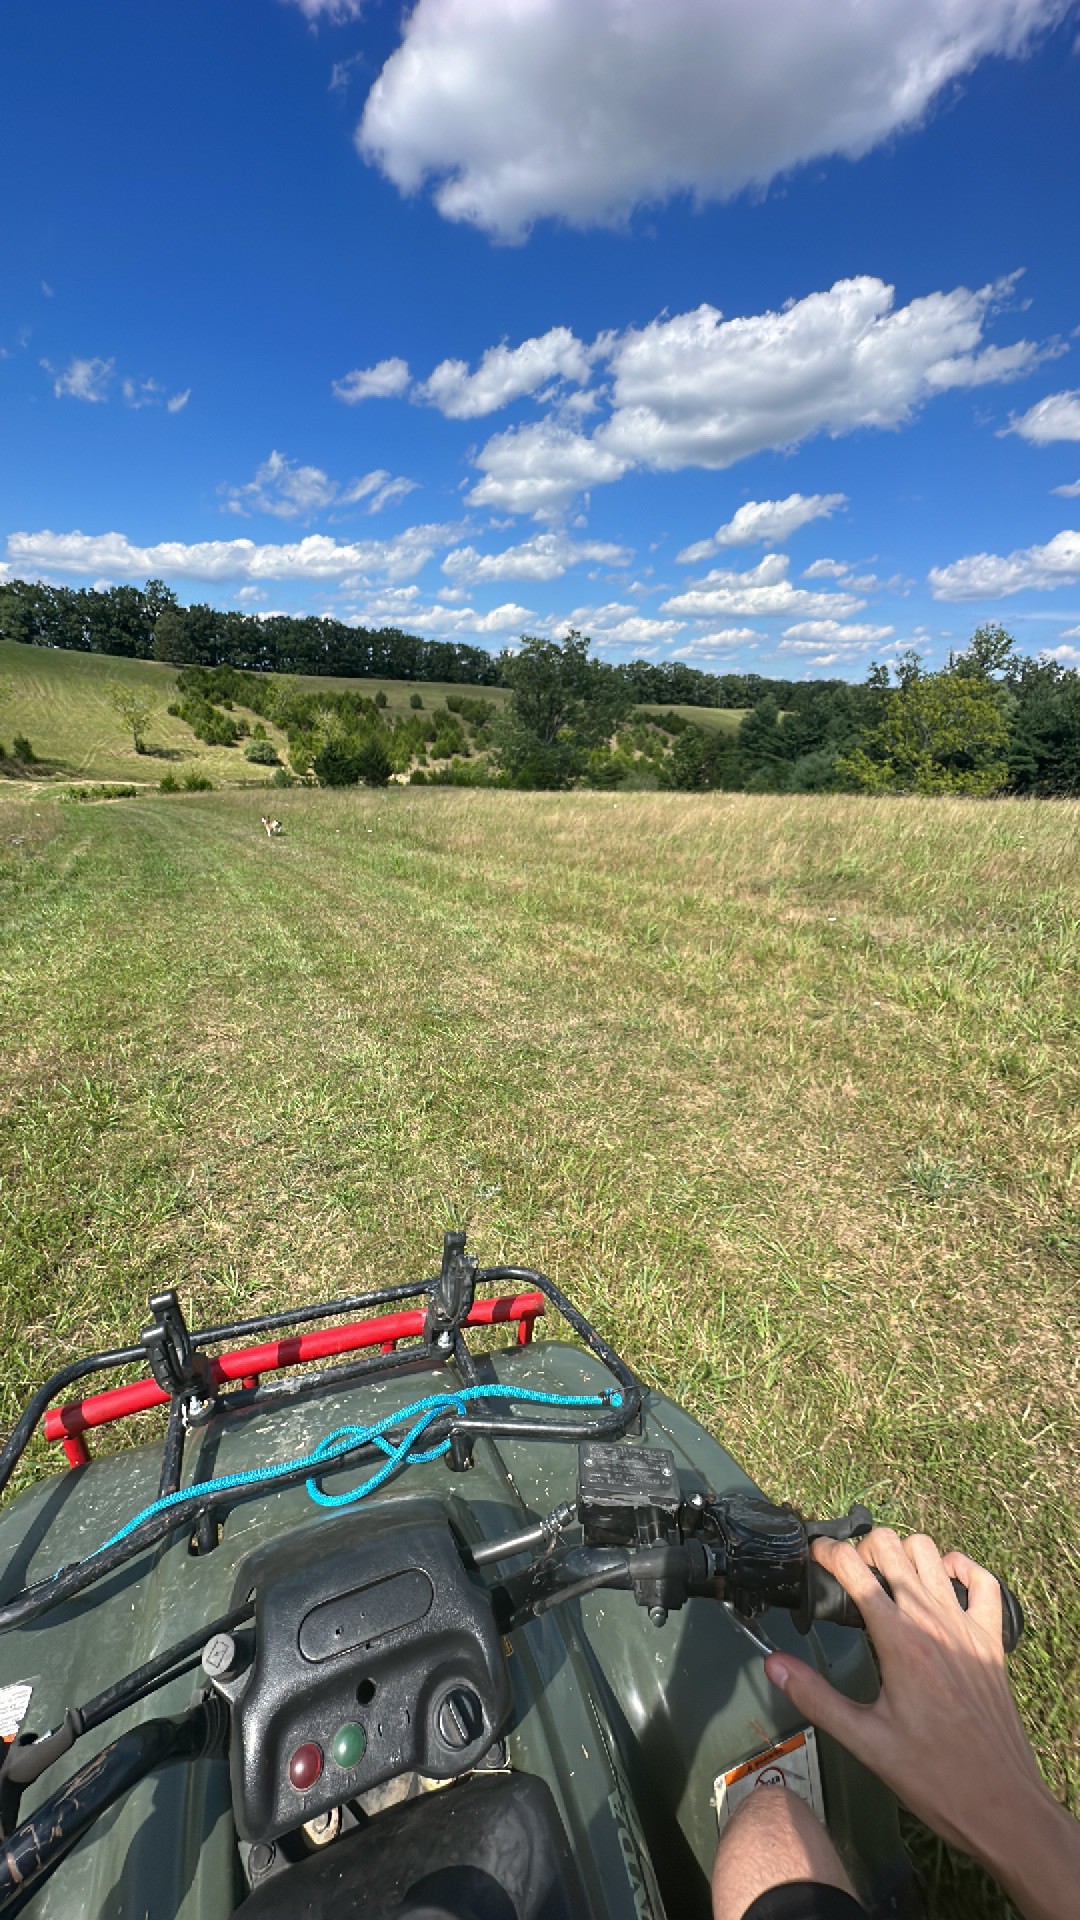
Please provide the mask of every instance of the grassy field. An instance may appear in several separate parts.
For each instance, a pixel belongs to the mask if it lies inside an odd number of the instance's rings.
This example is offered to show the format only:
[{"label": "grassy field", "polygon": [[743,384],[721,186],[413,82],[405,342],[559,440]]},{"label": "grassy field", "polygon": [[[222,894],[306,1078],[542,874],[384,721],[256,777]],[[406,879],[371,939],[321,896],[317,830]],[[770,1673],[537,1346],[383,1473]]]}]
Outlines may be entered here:
[{"label": "grassy field", "polygon": [[[266,784],[267,772],[244,760],[243,749],[204,746],[182,720],[168,715],[166,706],[176,700],[176,669],[159,663],[40,648],[0,640],[0,740],[9,751],[15,733],[27,735],[48,777],[156,784],[169,768],[180,776],[192,770],[211,779],[215,785]],[[502,704],[508,697],[507,690],[374,679],[360,681],[326,677],[296,676],[299,686],[326,689],[360,688],[372,698],[380,690],[386,693],[388,713],[408,713],[410,694],[419,690],[428,712],[456,692],[484,696]],[[106,696],[110,677],[138,687],[157,704],[147,735],[148,752],[140,756]],[[285,736],[270,724],[267,731],[284,758]]]},{"label": "grassy field", "polygon": [[748,709],[734,708],[706,708],[685,704],[672,707],[644,705],[639,710],[643,716],[659,716],[673,711],[684,719],[709,731],[736,732]]},{"label": "grassy field", "polygon": [[[445,1227],[464,1222],[479,1255],[538,1263],[581,1299],[641,1370],[704,1418],[770,1493],[831,1513],[859,1497],[900,1528],[924,1527],[1000,1569],[1022,1595],[1031,1625],[1014,1666],[1026,1720],[1054,1789],[1077,1805],[1080,1534],[1076,1502],[1077,1362],[1080,805],[419,791],[281,794],[285,838],[267,842],[254,793],[62,807],[49,795],[0,790],[0,1301],[9,1344],[2,1391],[5,1424],[34,1380],[85,1345],[126,1340],[141,1323],[147,1291],[176,1284],[195,1321],[430,1271]],[[1001,1913],[970,1873],[928,1852],[934,1912],[951,1918]]]}]

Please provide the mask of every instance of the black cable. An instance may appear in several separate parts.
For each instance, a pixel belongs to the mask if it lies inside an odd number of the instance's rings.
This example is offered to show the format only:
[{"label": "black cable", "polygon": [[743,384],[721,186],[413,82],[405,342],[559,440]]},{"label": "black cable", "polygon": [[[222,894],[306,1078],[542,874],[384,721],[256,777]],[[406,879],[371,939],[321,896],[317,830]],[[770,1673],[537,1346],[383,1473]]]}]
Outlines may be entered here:
[{"label": "black cable", "polygon": [[6,1838],[0,1850],[0,1915],[18,1910],[105,1811],[142,1779],[163,1765],[223,1751],[228,1722],[225,1705],[212,1695],[197,1702],[181,1716],[148,1720],[129,1730],[95,1756]]}]

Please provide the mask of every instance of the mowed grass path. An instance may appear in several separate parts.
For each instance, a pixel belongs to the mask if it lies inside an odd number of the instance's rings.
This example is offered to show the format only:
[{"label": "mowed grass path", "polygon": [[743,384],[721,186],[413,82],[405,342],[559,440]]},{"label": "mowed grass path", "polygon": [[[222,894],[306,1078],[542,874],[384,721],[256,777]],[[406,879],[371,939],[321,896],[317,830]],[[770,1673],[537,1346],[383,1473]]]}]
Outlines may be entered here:
[{"label": "mowed grass path", "polygon": [[[31,797],[0,799],[0,1230],[6,1424],[33,1380],[86,1345],[126,1340],[141,1324],[148,1290],[176,1284],[194,1320],[432,1272],[445,1226],[466,1223],[477,1254],[540,1264],[581,1300],[640,1370],[703,1417],[769,1492],[820,1513],[865,1498],[881,1518],[965,1547],[1007,1576],[1024,1598],[1031,1626],[1015,1665],[1025,1716],[1055,1790],[1077,1803],[1078,1763],[1077,1265],[1080,808],[1071,804],[390,791],[281,794],[285,838],[266,841],[255,794],[66,807]],[[942,1867],[936,1912],[990,1912],[971,1882]]]}]

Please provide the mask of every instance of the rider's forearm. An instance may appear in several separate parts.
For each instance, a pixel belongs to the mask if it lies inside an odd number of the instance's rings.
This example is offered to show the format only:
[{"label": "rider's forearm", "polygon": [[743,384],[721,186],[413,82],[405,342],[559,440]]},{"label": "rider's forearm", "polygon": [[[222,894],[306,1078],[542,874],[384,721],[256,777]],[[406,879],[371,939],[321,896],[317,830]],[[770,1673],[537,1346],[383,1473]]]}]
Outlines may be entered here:
[{"label": "rider's forearm", "polygon": [[995,1877],[1026,1920],[1059,1920],[1072,1909],[1080,1886],[1080,1824],[1043,1786],[1033,1786],[1028,1793],[1019,1794],[991,1847],[979,1851],[981,1861]]}]

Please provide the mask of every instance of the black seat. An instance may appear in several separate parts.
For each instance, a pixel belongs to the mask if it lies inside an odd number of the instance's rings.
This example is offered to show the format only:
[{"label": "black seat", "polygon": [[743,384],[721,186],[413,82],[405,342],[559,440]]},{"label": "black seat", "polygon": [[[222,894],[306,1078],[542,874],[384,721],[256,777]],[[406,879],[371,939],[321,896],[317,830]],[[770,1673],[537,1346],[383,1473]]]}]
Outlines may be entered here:
[{"label": "black seat", "polygon": [[561,1819],[547,1783],[528,1774],[477,1774],[381,1813],[367,1825],[263,1883],[241,1907],[244,1920],[438,1920],[577,1920],[579,1909],[572,1858]]}]

